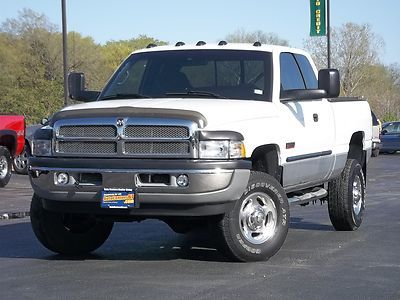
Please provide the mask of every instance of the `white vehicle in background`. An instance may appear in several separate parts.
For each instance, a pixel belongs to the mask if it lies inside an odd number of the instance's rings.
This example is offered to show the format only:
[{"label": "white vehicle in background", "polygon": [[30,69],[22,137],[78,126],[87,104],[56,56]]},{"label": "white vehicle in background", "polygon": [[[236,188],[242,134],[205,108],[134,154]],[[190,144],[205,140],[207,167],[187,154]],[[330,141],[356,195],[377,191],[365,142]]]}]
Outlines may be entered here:
[{"label": "white vehicle in background", "polygon": [[132,53],[114,74],[102,92],[86,91],[83,73],[71,73],[69,78],[71,98],[87,103],[67,107],[56,113],[43,128],[35,132],[29,170],[34,194],[31,206],[32,227],[39,241],[50,250],[64,254],[80,254],[94,251],[107,239],[115,221],[139,221],[149,218],[164,220],[175,232],[186,232],[196,226],[210,227],[216,230],[227,254],[235,260],[243,261],[266,260],[277,252],[285,240],[290,223],[289,204],[303,204],[319,200],[327,200],[330,219],[337,230],[355,230],[361,225],[365,207],[365,189],[367,164],[372,150],[371,108],[363,98],[339,98],[339,72],[333,69],[317,70],[308,53],[294,48],[255,44],[229,44],[223,41],[210,45],[200,41],[196,45],[154,46]]},{"label": "white vehicle in background", "polygon": [[377,119],[376,115],[371,110],[372,124],[372,155],[373,157],[377,157],[379,154],[380,149],[381,145],[380,135],[381,133],[381,125],[379,119]]}]

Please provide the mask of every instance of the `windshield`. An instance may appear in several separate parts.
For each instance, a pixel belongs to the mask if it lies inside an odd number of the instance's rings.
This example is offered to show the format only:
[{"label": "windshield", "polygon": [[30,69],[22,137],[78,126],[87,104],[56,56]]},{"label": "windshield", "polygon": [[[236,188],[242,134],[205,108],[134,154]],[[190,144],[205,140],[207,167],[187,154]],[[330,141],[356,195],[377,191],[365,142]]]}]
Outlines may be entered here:
[{"label": "windshield", "polygon": [[258,51],[230,50],[178,50],[176,51],[164,51],[140,53],[131,55],[121,66],[111,79],[100,96],[100,100],[113,99],[140,98],[191,97],[223,98],[271,101],[272,71],[271,53]]}]

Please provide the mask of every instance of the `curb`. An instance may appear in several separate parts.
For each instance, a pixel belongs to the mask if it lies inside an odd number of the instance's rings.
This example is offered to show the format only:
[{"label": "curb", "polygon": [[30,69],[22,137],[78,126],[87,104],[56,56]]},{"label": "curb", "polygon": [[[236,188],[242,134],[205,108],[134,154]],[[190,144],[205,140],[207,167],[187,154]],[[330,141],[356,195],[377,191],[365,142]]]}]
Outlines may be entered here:
[{"label": "curb", "polygon": [[28,217],[30,216],[30,212],[28,211],[24,211],[26,212],[18,212],[2,213],[0,216],[0,220],[3,220],[16,219]]}]

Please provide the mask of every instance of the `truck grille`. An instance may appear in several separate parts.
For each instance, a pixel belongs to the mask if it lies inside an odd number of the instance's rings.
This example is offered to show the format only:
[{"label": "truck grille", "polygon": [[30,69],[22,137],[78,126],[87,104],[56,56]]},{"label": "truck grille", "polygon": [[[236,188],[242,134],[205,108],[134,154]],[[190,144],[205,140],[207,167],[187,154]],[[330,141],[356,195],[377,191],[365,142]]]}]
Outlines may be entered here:
[{"label": "truck grille", "polygon": [[192,143],[197,125],[191,121],[175,119],[171,120],[152,118],[101,118],[97,119],[58,120],[54,125],[55,136],[54,151],[56,156],[97,157],[139,157],[146,158],[150,157],[177,158],[189,158],[195,156],[195,151]]}]

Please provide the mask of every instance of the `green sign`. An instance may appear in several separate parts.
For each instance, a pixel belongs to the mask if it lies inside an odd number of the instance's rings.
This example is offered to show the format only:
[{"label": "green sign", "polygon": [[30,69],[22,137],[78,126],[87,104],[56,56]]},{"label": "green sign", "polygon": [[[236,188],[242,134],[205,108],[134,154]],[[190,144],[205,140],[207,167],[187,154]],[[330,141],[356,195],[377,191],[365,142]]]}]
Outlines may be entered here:
[{"label": "green sign", "polygon": [[310,0],[310,36],[325,36],[326,34],[326,19],[325,0]]}]

